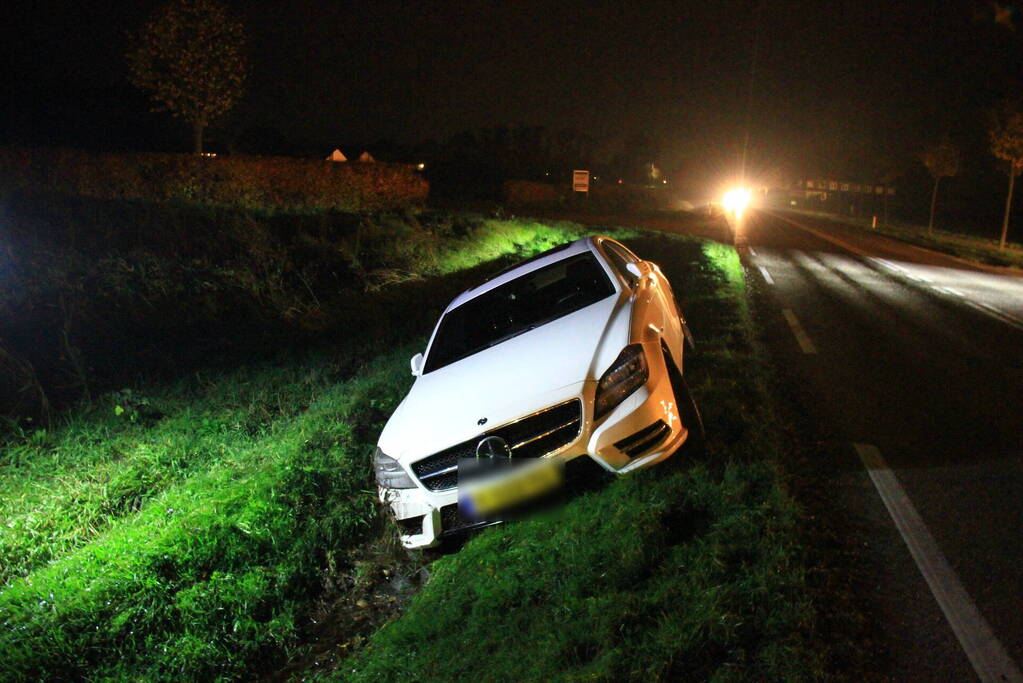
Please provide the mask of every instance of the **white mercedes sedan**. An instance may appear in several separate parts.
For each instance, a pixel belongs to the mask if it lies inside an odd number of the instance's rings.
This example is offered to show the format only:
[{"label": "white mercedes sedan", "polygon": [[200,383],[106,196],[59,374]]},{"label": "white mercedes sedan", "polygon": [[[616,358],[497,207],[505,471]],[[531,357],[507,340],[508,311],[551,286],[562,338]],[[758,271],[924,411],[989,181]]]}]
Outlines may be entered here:
[{"label": "white mercedes sedan", "polygon": [[621,243],[597,235],[560,246],[502,272],[452,301],[439,320],[425,351],[410,359],[415,382],[386,424],[373,461],[380,498],[392,509],[406,548],[436,546],[444,536],[495,522],[503,508],[558,486],[565,464],[592,461],[608,472],[625,473],[663,461],[688,441],[691,447],[702,441],[703,426],[682,376],[684,344],[691,338],[668,282],[656,264],[640,259]]}]

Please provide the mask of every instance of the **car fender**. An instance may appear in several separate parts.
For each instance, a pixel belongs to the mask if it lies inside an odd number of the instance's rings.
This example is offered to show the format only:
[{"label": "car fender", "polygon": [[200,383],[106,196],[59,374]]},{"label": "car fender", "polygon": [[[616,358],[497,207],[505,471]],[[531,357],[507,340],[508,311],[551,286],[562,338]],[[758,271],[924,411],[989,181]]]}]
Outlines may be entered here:
[{"label": "car fender", "polygon": [[632,338],[631,333],[632,322],[634,318],[634,297],[624,290],[618,303],[609,319],[592,361],[589,376],[594,381],[598,380],[617,358],[624,347],[631,343]]}]

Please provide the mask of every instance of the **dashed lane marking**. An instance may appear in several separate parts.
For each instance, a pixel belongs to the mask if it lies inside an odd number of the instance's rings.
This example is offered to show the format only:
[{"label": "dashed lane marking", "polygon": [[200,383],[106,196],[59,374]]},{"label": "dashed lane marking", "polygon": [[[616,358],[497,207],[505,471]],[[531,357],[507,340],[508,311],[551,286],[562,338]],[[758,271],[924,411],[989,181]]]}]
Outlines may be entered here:
[{"label": "dashed lane marking", "polygon": [[999,641],[963,586],[891,469],[875,446],[856,443],[854,447],[917,565],[979,678],[982,682],[1017,683],[1023,682],[1023,674]]},{"label": "dashed lane marking", "polygon": [[765,281],[770,285],[775,285],[774,281],[771,275],[767,269],[763,266],[757,266],[762,275]]},{"label": "dashed lane marking", "polygon": [[815,235],[824,240],[830,242],[864,258],[879,264],[915,282],[929,285],[932,290],[949,294],[958,298],[963,299],[963,303],[978,311],[990,316],[1016,329],[1023,330],[1023,319],[995,308],[987,304],[979,303],[967,300],[962,292],[950,288],[933,285],[928,278],[910,273],[907,269],[886,259],[870,255],[865,251],[845,241],[782,216],[775,214],[769,214],[791,224],[800,229]]},{"label": "dashed lane marking", "polygon": [[812,341],[806,333],[797,317],[791,309],[783,309],[782,312],[800,347],[804,354],[816,354],[817,350]]}]

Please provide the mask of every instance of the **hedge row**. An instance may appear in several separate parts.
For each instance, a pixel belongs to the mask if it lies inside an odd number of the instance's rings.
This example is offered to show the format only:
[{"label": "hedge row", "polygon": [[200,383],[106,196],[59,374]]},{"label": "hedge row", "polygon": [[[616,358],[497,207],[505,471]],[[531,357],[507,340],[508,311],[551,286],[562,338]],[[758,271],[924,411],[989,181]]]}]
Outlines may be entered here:
[{"label": "hedge row", "polygon": [[[632,184],[598,184],[590,186],[590,190],[585,200],[588,206],[595,209],[629,211],[664,209],[671,205],[672,196],[666,188],[641,186]],[[504,182],[502,189],[503,200],[508,204],[514,206],[548,206],[564,204],[573,198],[572,187],[567,183],[562,184],[546,183],[523,180],[509,180]]]},{"label": "hedge row", "polygon": [[411,165],[382,163],[342,163],[281,157],[232,156],[209,157],[181,154],[100,154],[67,149],[0,148],[0,190],[59,194],[102,199],[121,199],[151,201],[175,201],[276,212],[331,210],[362,212],[395,209],[423,203],[428,195],[429,184]]},{"label": "hedge row", "polygon": [[548,183],[524,180],[506,180],[503,185],[502,191],[504,202],[513,205],[528,205],[557,203],[565,200],[569,190],[567,186],[561,187]]}]

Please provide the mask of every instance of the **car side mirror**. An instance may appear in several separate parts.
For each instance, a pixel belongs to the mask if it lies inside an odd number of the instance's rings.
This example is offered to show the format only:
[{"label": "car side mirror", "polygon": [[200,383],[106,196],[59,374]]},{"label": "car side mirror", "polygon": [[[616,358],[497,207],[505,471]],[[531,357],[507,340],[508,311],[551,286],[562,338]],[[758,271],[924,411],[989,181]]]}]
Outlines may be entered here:
[{"label": "car side mirror", "polygon": [[424,358],[423,353],[418,353],[410,359],[411,375],[419,377],[422,373]]},{"label": "car side mirror", "polygon": [[626,270],[631,274],[638,279],[642,277],[643,273],[638,264],[634,262],[628,262],[626,265]]}]

